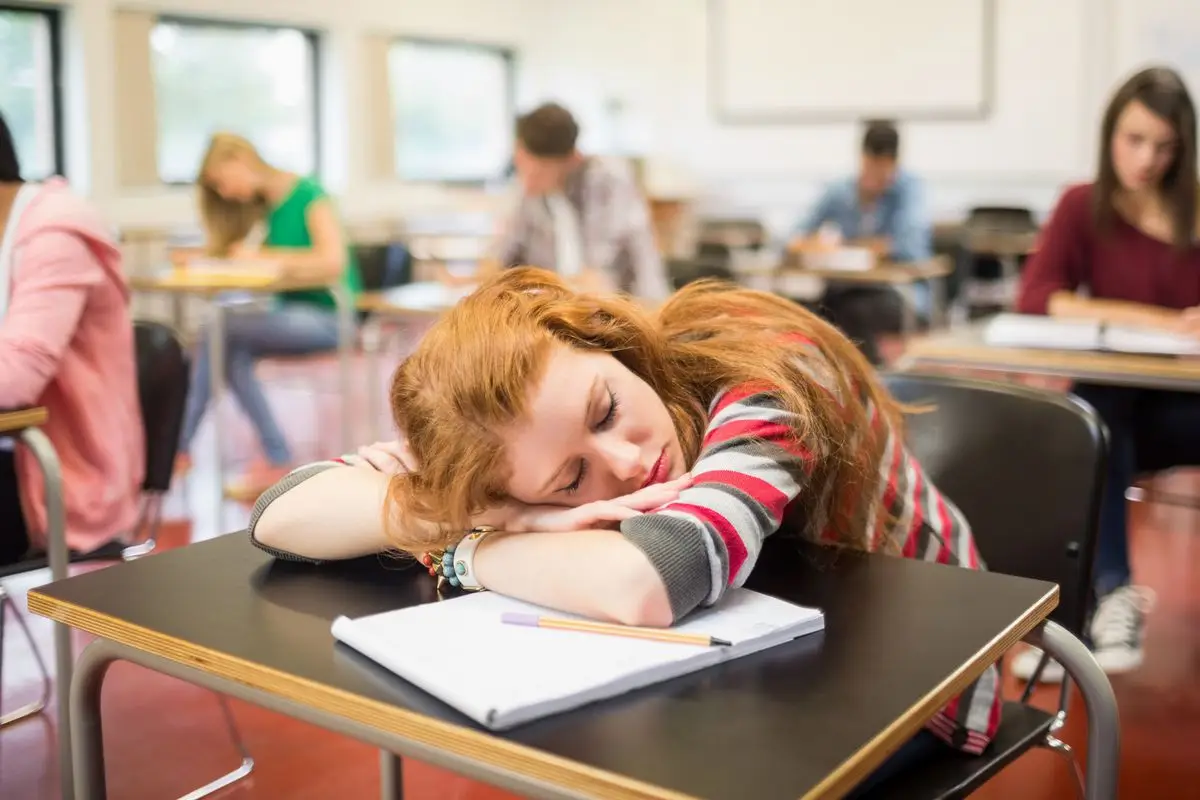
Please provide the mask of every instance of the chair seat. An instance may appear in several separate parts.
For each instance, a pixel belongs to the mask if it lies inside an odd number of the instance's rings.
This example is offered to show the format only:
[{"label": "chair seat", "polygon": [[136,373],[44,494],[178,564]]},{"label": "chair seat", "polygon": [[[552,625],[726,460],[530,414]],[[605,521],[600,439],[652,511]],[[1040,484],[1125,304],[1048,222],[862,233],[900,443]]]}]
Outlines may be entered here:
[{"label": "chair seat", "polygon": [[967,796],[1025,752],[1044,739],[1054,720],[1054,714],[1017,702],[1005,702],[1001,726],[989,749],[982,756],[972,756],[950,753],[923,766],[904,773],[867,794],[866,798],[886,798],[890,800],[948,800]]}]

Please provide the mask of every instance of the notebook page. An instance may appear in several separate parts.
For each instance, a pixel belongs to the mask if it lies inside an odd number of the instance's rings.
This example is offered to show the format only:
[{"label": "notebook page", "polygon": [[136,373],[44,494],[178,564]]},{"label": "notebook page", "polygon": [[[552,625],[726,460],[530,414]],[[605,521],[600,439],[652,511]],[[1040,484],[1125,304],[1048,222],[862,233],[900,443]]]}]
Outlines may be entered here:
[{"label": "notebook page", "polygon": [[[735,590],[720,608],[699,613],[676,630],[708,633],[739,643],[730,648],[683,645],[588,633],[507,625],[499,621],[504,612],[536,613],[565,619],[572,616],[490,593],[481,593],[354,620],[340,619],[334,624],[334,636],[483,724],[497,728],[574,707],[692,671],[744,653],[731,652],[760,641],[784,627],[783,622],[821,625],[821,614],[746,590]],[[782,642],[810,631],[781,632]],[[769,641],[747,652],[777,643]]]},{"label": "notebook page", "polygon": [[1194,338],[1157,330],[1124,326],[1110,326],[1105,330],[1104,341],[1105,347],[1113,351],[1157,355],[1200,355],[1200,341]]},{"label": "notebook page", "polygon": [[1101,348],[1099,323],[1085,320],[1064,320],[1034,315],[1023,315],[1003,313],[992,318],[987,324],[984,331],[984,340],[989,346],[1004,347],[1081,350],[1096,350]]}]

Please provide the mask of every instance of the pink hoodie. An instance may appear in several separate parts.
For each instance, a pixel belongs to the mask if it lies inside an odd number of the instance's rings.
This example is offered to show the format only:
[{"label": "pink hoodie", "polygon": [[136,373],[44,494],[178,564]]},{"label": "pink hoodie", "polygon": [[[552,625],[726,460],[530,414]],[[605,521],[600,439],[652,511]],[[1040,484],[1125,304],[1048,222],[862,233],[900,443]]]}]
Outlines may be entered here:
[{"label": "pink hoodie", "polygon": [[[8,310],[0,321],[0,408],[46,406],[49,417],[44,429],[62,464],[67,544],[73,549],[87,552],[132,529],[136,521],[145,458],[128,290],[122,271],[120,253],[98,213],[57,178],[42,186],[23,213],[17,226]],[[17,468],[23,509],[34,545],[45,546],[46,516],[43,481],[32,454],[18,447]]]}]

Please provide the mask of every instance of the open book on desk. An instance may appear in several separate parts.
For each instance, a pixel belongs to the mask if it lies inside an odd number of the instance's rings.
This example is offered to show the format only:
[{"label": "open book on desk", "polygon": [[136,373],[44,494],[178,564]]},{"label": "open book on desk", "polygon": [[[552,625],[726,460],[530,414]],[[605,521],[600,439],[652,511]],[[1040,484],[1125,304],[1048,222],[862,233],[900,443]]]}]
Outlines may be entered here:
[{"label": "open book on desk", "polygon": [[335,638],[492,730],[500,730],[611,697],[757,652],[823,629],[825,616],[819,610],[802,607],[746,589],[732,589],[716,607],[696,612],[671,630],[715,636],[731,642],[731,646],[704,646],[643,640],[610,635],[504,624],[501,619],[506,612],[572,618],[566,615],[486,591],[356,619],[338,618],[331,629]]},{"label": "open book on desk", "polygon": [[1187,355],[1200,355],[1200,340],[1147,328],[1115,325],[1103,325],[1098,322],[1086,320],[1062,319],[1034,315],[1000,314],[987,323],[984,333],[984,341],[991,346],[1026,348],[1118,352],[1136,354],[1179,356]]}]

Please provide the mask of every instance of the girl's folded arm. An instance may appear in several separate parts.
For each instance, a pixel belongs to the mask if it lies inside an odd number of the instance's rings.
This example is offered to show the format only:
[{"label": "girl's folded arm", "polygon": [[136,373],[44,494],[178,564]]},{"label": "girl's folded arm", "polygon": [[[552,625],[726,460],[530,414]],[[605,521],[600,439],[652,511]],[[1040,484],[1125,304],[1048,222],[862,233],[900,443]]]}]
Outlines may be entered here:
[{"label": "girl's folded arm", "polygon": [[315,562],[353,558],[383,552],[390,547],[384,528],[383,511],[389,477],[355,456],[315,463],[294,470],[265,492],[254,505],[248,528],[251,539],[258,546],[279,558]]}]

